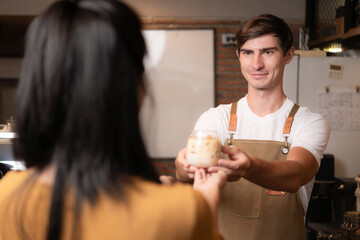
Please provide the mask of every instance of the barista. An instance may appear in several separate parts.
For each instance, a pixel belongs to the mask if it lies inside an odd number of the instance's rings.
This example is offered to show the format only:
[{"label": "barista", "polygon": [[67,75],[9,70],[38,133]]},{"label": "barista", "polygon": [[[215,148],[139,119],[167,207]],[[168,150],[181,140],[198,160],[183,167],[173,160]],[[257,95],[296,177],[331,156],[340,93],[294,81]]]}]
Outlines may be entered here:
[{"label": "barista", "polygon": [[[283,93],[283,82],[284,68],[293,59],[294,51],[292,33],[288,26],[281,18],[268,14],[257,16],[245,21],[236,35],[237,53],[242,73],[248,83],[248,94],[233,104],[223,105],[213,108],[202,114],[195,125],[195,129],[210,130],[217,131],[222,145],[222,151],[229,157],[218,160],[218,166],[208,167],[207,172],[215,172],[222,170],[227,173],[228,183],[222,194],[219,212],[219,228],[225,239],[233,240],[243,239],[247,240],[262,239],[305,239],[305,228],[304,219],[313,186],[315,175],[319,167],[321,158],[329,140],[330,131],[327,123],[320,114],[313,113],[306,107],[299,107]],[[179,152],[176,159],[177,177],[179,181],[191,181],[195,168],[186,162],[185,149]]]}]

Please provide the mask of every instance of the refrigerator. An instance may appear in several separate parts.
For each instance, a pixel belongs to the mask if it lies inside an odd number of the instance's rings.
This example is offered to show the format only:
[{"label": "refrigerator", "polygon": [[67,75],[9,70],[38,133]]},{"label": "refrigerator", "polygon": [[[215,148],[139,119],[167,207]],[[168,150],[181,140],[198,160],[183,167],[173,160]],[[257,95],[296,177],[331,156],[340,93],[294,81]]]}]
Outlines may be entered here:
[{"label": "refrigerator", "polygon": [[283,85],[285,94],[292,100],[302,106],[309,107],[311,111],[319,113],[326,119],[330,126],[331,130],[330,139],[325,154],[334,154],[334,173],[336,178],[353,178],[360,174],[360,79],[360,58],[344,57],[314,57],[295,55],[293,60],[285,68]]}]

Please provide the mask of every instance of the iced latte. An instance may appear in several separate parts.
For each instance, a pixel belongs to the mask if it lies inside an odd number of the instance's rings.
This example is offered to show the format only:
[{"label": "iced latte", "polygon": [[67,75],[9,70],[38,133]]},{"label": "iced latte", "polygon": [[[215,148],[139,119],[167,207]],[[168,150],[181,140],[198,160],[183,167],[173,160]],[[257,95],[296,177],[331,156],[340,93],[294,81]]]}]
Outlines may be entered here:
[{"label": "iced latte", "polygon": [[187,162],[191,165],[198,167],[206,168],[217,164],[218,159],[219,161],[221,150],[221,145],[219,140],[215,131],[198,131],[194,130],[188,139],[186,150],[186,156]]}]

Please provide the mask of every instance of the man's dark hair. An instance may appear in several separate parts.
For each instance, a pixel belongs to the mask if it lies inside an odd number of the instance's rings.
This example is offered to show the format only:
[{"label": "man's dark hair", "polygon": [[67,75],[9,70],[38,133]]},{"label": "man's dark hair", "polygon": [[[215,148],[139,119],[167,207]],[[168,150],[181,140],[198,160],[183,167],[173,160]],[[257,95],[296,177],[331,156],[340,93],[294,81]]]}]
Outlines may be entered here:
[{"label": "man's dark hair", "polygon": [[249,19],[244,22],[239,30],[236,34],[236,39],[237,51],[239,51],[243,45],[247,40],[256,38],[264,35],[273,34],[273,36],[277,37],[282,50],[284,56],[293,44],[293,39],[292,32],[286,22],[282,19],[270,14],[264,14],[262,15],[256,16]]}]

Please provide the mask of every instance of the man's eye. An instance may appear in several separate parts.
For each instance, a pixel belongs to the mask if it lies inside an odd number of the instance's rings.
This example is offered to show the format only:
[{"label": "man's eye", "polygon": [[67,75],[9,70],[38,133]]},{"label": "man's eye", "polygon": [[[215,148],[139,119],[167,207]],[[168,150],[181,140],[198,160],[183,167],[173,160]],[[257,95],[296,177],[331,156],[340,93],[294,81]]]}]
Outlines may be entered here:
[{"label": "man's eye", "polygon": [[273,53],[272,52],[271,50],[267,50],[263,53],[265,53],[265,55],[269,55]]},{"label": "man's eye", "polygon": [[252,53],[249,51],[243,51],[243,53],[242,51],[243,55],[250,55]]}]

